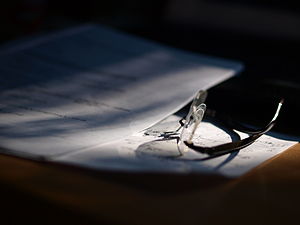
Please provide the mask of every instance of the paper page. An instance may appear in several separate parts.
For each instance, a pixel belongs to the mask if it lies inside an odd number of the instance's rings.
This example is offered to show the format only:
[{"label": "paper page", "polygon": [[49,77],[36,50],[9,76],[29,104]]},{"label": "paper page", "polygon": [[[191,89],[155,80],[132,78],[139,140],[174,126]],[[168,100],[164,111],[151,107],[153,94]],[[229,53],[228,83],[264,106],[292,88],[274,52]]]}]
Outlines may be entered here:
[{"label": "paper page", "polygon": [[[287,149],[297,143],[296,141],[285,140],[281,138],[278,138],[278,134],[272,133],[262,136],[254,143],[238,152],[203,161],[196,159],[201,159],[207,157],[207,155],[198,153],[191,150],[183,155],[179,153],[176,140],[172,140],[164,141],[156,135],[164,131],[172,131],[176,128],[181,117],[172,115],[160,123],[143,132],[141,132],[121,140],[108,144],[96,149],[82,153],[77,153],[56,159],[58,161],[95,169],[110,170],[116,170],[140,172],[159,172],[186,173],[217,174],[229,177],[237,177],[247,172],[261,163]],[[215,146],[221,144],[230,142],[234,140],[234,135],[209,122],[202,122],[194,135],[197,137],[194,144],[204,146]],[[245,133],[237,132],[238,138],[245,138]]]},{"label": "paper page", "polygon": [[207,89],[229,78],[238,72],[242,68],[239,63],[208,57],[190,54],[155,44],[113,31],[99,26],[87,25],[19,43],[3,49],[0,53],[0,146],[3,151],[26,156],[53,157],[94,148],[118,139],[129,136],[154,124],[176,111],[189,102],[197,91],[201,89]]}]

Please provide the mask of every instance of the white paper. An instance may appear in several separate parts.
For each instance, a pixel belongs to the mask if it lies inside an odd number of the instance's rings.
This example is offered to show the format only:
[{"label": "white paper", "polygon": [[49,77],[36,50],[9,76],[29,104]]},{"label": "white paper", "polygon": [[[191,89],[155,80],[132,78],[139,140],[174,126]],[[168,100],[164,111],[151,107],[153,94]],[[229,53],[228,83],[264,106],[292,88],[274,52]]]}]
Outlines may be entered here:
[{"label": "white paper", "polygon": [[112,31],[99,26],[87,25],[12,45],[0,51],[0,146],[2,150],[10,153],[33,157],[55,157],[96,148],[107,143],[129,136],[151,126],[179,109],[192,99],[195,93],[201,89],[207,89],[231,77],[242,68],[239,63],[191,54],[165,47]]},{"label": "white paper", "polygon": [[[156,135],[164,131],[172,131],[176,128],[181,117],[172,115],[160,123],[143,132],[141,132],[126,138],[83,153],[78,153],[72,154],[56,159],[58,161],[96,169],[129,171],[140,172],[150,172],[195,173],[223,175],[229,177],[236,177],[244,174],[261,163],[287,149],[297,143],[296,141],[285,140],[277,134],[273,133],[260,137],[256,142],[238,152],[203,161],[195,160],[207,157],[207,155],[198,153],[191,150],[181,156],[178,150],[176,140],[169,140],[165,141]],[[202,122],[197,130],[195,134],[196,138],[195,145],[208,146],[214,146],[225,143],[231,142],[234,138],[224,130],[209,122]],[[238,138],[246,138],[245,134],[237,131]]]}]

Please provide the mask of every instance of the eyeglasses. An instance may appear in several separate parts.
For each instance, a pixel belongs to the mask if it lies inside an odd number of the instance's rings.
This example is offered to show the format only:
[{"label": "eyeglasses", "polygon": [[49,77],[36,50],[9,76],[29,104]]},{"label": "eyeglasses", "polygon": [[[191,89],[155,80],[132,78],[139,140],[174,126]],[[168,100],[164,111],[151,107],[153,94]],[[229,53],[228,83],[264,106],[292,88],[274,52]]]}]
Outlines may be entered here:
[{"label": "eyeglasses", "polygon": [[[231,153],[242,149],[250,145],[256,141],[260,137],[267,132],[271,130],[274,126],[276,122],[281,108],[283,103],[283,98],[279,103],[275,113],[271,121],[264,127],[260,129],[255,130],[233,121],[230,117],[224,115],[222,119],[226,126],[234,130],[240,131],[250,136],[247,137],[247,138],[232,142],[226,143],[211,147],[204,147],[196,145],[192,142],[195,136],[195,132],[199,126],[203,118],[206,111],[206,106],[204,102],[207,96],[207,91],[199,91],[193,100],[188,113],[187,116],[179,121],[179,127],[173,132],[166,132],[161,135],[165,139],[177,139],[177,143],[178,149],[181,155],[184,155],[187,151],[192,150],[196,152],[201,153],[207,154],[207,157],[199,159],[202,160],[217,157],[222,155]],[[211,115],[216,115],[215,111],[208,110]]]}]

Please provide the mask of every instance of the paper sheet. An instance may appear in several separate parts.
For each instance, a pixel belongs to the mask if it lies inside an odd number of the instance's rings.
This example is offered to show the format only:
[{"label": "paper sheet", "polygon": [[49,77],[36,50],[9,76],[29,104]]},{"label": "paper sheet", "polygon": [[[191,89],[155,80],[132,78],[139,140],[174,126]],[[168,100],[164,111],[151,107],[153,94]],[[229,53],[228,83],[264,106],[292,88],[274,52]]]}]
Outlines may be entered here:
[{"label": "paper sheet", "polygon": [[0,51],[0,148],[10,153],[33,157],[55,157],[95,148],[138,132],[156,123],[179,109],[192,99],[195,93],[201,89],[207,89],[229,78],[241,70],[241,64],[233,62],[204,56],[189,54],[174,49],[168,48],[113,31],[99,26],[89,25],[14,44]]},{"label": "paper sheet", "polygon": [[[77,153],[62,157],[56,160],[63,162],[96,169],[129,171],[140,172],[153,172],[190,173],[192,172],[206,174],[214,174],[223,175],[229,177],[237,177],[247,172],[261,163],[287,149],[297,143],[296,141],[286,140],[282,139],[278,134],[270,133],[261,137],[253,144],[239,151],[234,153],[203,161],[196,160],[207,157],[207,155],[198,153],[191,150],[182,155],[179,153],[176,140],[163,140],[156,135],[164,131],[172,131],[176,128],[181,117],[172,115],[160,123],[143,132],[141,132],[121,140],[108,144],[96,149],[82,153]],[[246,135],[240,132],[228,133],[225,128],[221,128],[209,122],[204,121],[200,125],[195,134],[197,138],[193,141],[196,145],[207,146],[213,146],[233,141],[237,134],[238,138],[246,138]]]}]

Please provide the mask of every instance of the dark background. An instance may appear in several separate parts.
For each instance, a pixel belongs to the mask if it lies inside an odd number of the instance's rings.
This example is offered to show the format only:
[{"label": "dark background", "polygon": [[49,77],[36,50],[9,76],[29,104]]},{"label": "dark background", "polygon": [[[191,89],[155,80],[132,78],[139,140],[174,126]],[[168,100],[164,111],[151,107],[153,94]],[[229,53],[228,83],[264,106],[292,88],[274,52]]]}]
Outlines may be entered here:
[{"label": "dark background", "polygon": [[[285,103],[275,130],[299,136],[299,121],[300,109],[299,105],[300,83],[299,73],[300,31],[300,9],[294,1],[264,0],[177,0],[159,1],[117,0],[105,1],[87,0],[83,1],[35,0],[11,1],[1,1],[0,14],[0,42],[3,43],[20,38],[90,22],[104,24],[166,44],[191,51],[242,61],[246,69],[238,76],[210,90],[207,105],[222,112],[226,112],[235,118],[254,125],[264,126],[271,117],[280,97],[285,97]],[[101,172],[91,175],[92,171],[81,171],[77,168],[64,168],[1,155],[0,162],[1,224],[113,224],[102,218],[110,218],[102,215],[110,214],[111,218],[125,218],[123,224],[139,224],[130,221],[145,221],[149,224],[162,223],[162,221],[182,223],[177,218],[184,219],[184,223],[203,224],[290,224],[293,219],[298,222],[299,190],[299,152],[296,148],[293,155],[288,150],[269,167],[264,163],[247,182],[247,176],[232,185],[232,190],[225,189],[220,191],[216,188],[217,184],[198,175],[180,176],[110,173]],[[179,195],[189,190],[188,195]],[[129,216],[124,216],[124,210]],[[153,220],[147,220],[153,215]]]},{"label": "dark background", "polygon": [[169,45],[195,52],[238,60],[245,64],[245,69],[241,75],[214,88],[209,92],[208,107],[228,113],[237,119],[256,125],[265,125],[270,119],[281,96],[286,99],[276,130],[296,135],[300,134],[298,127],[300,111],[298,104],[298,99],[300,91],[299,65],[300,39],[300,10],[296,2],[289,0],[284,1],[274,0],[186,0],[144,1],[132,0],[120,1],[116,0],[106,1],[87,0],[83,1],[36,0],[2,2],[0,11],[1,19],[1,32],[0,39],[2,43],[22,37],[54,30],[89,22],[104,24]]}]

